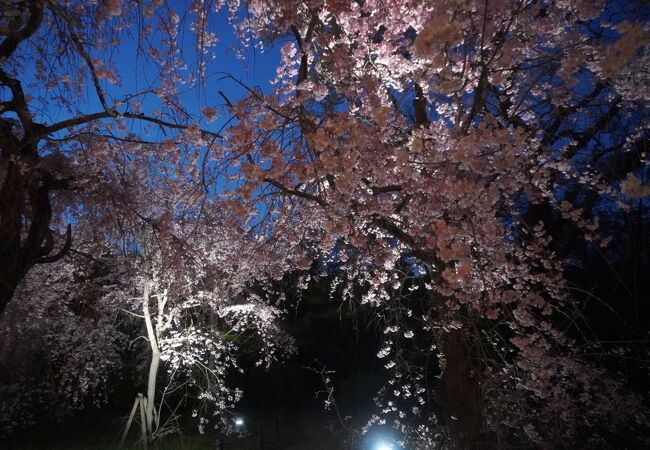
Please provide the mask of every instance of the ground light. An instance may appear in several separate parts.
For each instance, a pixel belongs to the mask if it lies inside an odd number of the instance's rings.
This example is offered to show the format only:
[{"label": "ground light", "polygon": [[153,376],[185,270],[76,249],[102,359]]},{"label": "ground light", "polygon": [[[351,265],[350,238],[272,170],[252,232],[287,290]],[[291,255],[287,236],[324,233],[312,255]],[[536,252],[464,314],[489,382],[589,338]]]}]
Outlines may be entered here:
[{"label": "ground light", "polygon": [[394,450],[394,446],[391,444],[385,441],[378,441],[373,449],[374,450]]}]

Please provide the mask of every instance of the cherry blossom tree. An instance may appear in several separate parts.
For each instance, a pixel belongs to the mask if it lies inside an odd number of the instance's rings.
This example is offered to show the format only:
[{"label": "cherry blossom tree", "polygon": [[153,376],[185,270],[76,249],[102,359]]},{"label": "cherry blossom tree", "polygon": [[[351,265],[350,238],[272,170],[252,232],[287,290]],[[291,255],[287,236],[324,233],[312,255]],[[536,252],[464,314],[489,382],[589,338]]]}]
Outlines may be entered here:
[{"label": "cherry blossom tree", "polygon": [[[631,2],[506,0],[299,0],[193,1],[179,12],[165,1],[104,1],[10,0],[2,3],[0,26],[0,143],[2,163],[0,170],[0,314],[34,265],[54,262],[73,251],[73,229],[97,247],[122,255],[130,277],[123,301],[131,313],[143,315],[151,356],[146,410],[147,440],[155,436],[159,365],[191,378],[190,366],[204,366],[201,395],[220,411],[237,397],[222,384],[225,369],[235,366],[234,349],[223,334],[258,333],[270,353],[280,331],[274,324],[280,313],[253,289],[294,270],[309,270],[315,257],[341,265],[335,284],[344,301],[363,291],[362,303],[373,306],[386,336],[378,353],[391,377],[377,399],[380,412],[368,425],[388,423],[403,432],[405,441],[415,448],[527,445],[604,445],[612,432],[633,435],[648,427],[648,409],[620,375],[583,351],[593,345],[565,275],[572,258],[571,243],[579,240],[594,249],[606,246],[610,236],[599,227],[599,215],[648,211],[647,123],[648,6]],[[234,100],[222,93],[200,107],[202,117],[191,113],[180,91],[201,87],[217,37],[208,30],[209,18],[226,7],[243,42],[258,49],[281,42],[281,59],[271,94],[224,74],[247,94]],[[121,92],[115,52],[123,46],[136,49],[137,60],[150,67],[153,81],[132,92]],[[209,128],[221,99],[232,126],[224,131]],[[181,34],[188,30],[195,38],[194,61],[183,59]],[[93,93],[93,101],[79,101],[86,88]],[[209,354],[224,356],[217,364]]]},{"label": "cherry blossom tree", "polygon": [[[225,225],[211,222],[193,223],[185,229],[198,237],[183,236],[183,225],[170,223],[164,231],[158,224],[153,232],[141,235],[142,254],[131,261],[141,268],[134,271],[138,295],[132,298],[131,314],[141,317],[144,322],[151,357],[148,367],[147,393],[143,400],[147,434],[145,442],[149,442],[169,431],[160,421],[164,405],[175,411],[165,400],[166,394],[190,387],[197,402],[193,415],[198,418],[201,434],[211,421],[214,428],[228,429],[229,423],[226,413],[241,398],[241,391],[228,385],[226,377],[230,371],[239,370],[237,359],[241,345],[249,347],[252,340],[260,354],[257,364],[268,368],[272,362],[292,354],[294,350],[293,341],[278,324],[284,313],[270,298],[272,281],[281,275],[282,271],[274,273],[257,266],[255,259],[248,259],[245,255],[256,256],[255,243],[245,235],[238,235]],[[160,367],[165,369],[166,385],[161,393],[161,401],[156,401]]]},{"label": "cherry blossom tree", "polygon": [[[446,442],[465,449],[487,442],[500,447],[516,441],[528,445],[561,445],[585,438],[594,446],[613,428],[640,430],[647,426],[648,414],[642,399],[631,393],[619,376],[583,355],[574,333],[578,309],[563,276],[572,240],[585,239],[604,246],[608,237],[598,232],[597,208],[631,197],[647,203],[647,168],[643,150],[647,143],[645,58],[648,35],[645,6],[616,2],[602,6],[593,2],[481,1],[252,1],[246,2],[249,14],[238,25],[243,36],[285,41],[273,96],[251,89],[249,97],[231,105],[239,123],[228,131],[228,149],[240,158],[241,184],[232,201],[243,218],[257,210],[273,218],[273,231],[302,251],[293,256],[294,267],[307,269],[314,254],[349,263],[345,278],[365,286],[364,303],[374,304],[386,324],[386,346],[378,353],[394,375],[381,400],[383,414],[372,422],[387,421],[406,432],[413,445],[429,448]],[[621,140],[605,143],[609,127],[629,117]],[[417,309],[404,289],[405,276],[418,279],[407,288],[422,292]],[[623,163],[615,170],[608,170],[602,160],[611,157]],[[437,367],[416,357],[424,352],[437,356]],[[415,407],[403,409],[404,398],[415,399]],[[438,371],[435,384],[429,375]]]},{"label": "cherry blossom tree", "polygon": [[[7,359],[34,334],[59,332],[54,350],[45,356],[47,362],[57,361],[57,378],[46,386],[74,403],[60,415],[85,405],[81,398],[101,388],[116,359],[117,338],[137,338],[112,322],[134,314],[142,321],[134,328],[147,339],[148,347],[135,349],[149,355],[145,415],[146,443],[165,431],[160,419],[166,393],[187,385],[196,386],[201,427],[232,405],[240,395],[225,384],[227,371],[236,369],[237,345],[253,339],[262,351],[261,363],[267,365],[280,354],[292,352],[291,341],[277,324],[283,311],[265,301],[264,283],[285,273],[284,258],[276,252],[276,263],[258,267],[253,259],[261,253],[248,229],[225,211],[219,192],[226,168],[219,130],[209,130],[217,110],[203,103],[192,113],[179,92],[200,88],[216,37],[207,28],[206,14],[224,6],[195,1],[177,11],[167,2],[13,0],[1,3],[0,52],[1,69],[0,140],[2,163],[0,167],[0,315],[12,299],[6,321],[19,323],[34,317],[33,326],[8,328]],[[93,332],[92,323],[67,307],[80,301],[78,272],[90,270],[99,255],[106,255],[110,283],[89,294],[86,300],[102,307],[94,321],[116,325],[108,333]],[[135,50],[134,63],[147,69],[133,75],[118,71],[121,50]],[[179,37],[185,31],[197,37],[187,59]],[[22,389],[15,376],[8,374],[10,388]],[[40,289],[56,284],[45,296]],[[59,329],[64,316],[67,329]],[[86,364],[91,374],[82,373]],[[166,389],[157,384],[165,379]]]},{"label": "cherry blossom tree", "polygon": [[[4,310],[18,284],[35,264],[53,262],[66,253],[72,242],[72,227],[66,227],[66,208],[79,206],[83,201],[76,195],[83,193],[85,201],[102,200],[93,196],[93,185],[101,185],[102,163],[115,156],[112,143],[147,144],[148,149],[170,160],[179,157],[177,133],[185,131],[197,136],[196,145],[214,145],[220,134],[198,127],[215,117],[215,109],[202,104],[203,117],[193,116],[180,101],[178,90],[198,86],[216,39],[206,27],[204,2],[194,2],[185,9],[177,12],[165,1],[124,2],[111,0],[69,2],[54,0],[8,0],[0,4],[0,88],[0,143],[2,163],[0,167],[0,243],[0,313]],[[134,74],[117,73],[118,60],[125,57],[115,50],[126,47],[135,49],[135,56],[130,56],[134,66],[143,68]],[[184,60],[178,35],[185,31],[195,33],[194,66]],[[91,151],[93,162],[101,164],[89,170],[83,163],[84,155]],[[184,158],[199,158],[186,151]],[[123,82],[134,90],[120,89]],[[92,145],[97,138],[104,145]]]},{"label": "cherry blossom tree", "polygon": [[[132,392],[141,396],[144,445],[175,431],[177,404],[190,401],[201,433],[209,426],[228,429],[227,411],[241,398],[241,391],[229,384],[228,375],[240,369],[237,361],[242,347],[259,351],[258,365],[266,366],[294,352],[293,340],[279,326],[284,312],[270,296],[272,282],[287,270],[282,264],[258,267],[259,245],[246,234],[226,225],[224,214],[213,200],[205,200],[200,220],[169,220],[173,215],[159,199],[174,198],[173,187],[185,188],[183,184],[164,184],[164,194],[142,185],[131,194],[130,201],[148,207],[119,215],[121,236],[110,216],[97,223],[89,210],[75,219],[77,234],[76,243],[68,256],[51,264],[37,266],[19,287],[17,301],[12,301],[3,318],[3,344],[0,362],[5,368],[1,394],[3,400],[2,423],[4,432],[29,424],[55,410],[59,419],[86,406],[97,395],[97,404],[106,399],[107,378],[118,373],[124,353],[133,352],[142,363],[141,371],[146,392]],[[137,174],[144,167],[135,159],[131,178],[147,184],[155,181],[154,177]],[[119,241],[130,240],[128,252],[120,252]],[[144,221],[141,213],[158,214]],[[35,379],[33,383],[25,382],[26,375]],[[47,376],[35,369],[42,367]],[[42,364],[33,364],[40,357]]]}]

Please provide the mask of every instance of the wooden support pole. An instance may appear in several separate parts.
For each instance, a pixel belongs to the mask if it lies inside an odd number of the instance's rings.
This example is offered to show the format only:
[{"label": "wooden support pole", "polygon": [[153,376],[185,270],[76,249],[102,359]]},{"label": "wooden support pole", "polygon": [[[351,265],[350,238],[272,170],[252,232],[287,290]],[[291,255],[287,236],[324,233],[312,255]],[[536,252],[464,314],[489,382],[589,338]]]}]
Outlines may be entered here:
[{"label": "wooden support pole", "polygon": [[138,393],[138,398],[140,406],[141,426],[141,431],[143,446],[145,450],[148,450],[149,444],[149,437],[147,432],[146,413],[146,409],[145,400],[142,393]]},{"label": "wooden support pole", "polygon": [[123,432],[120,443],[120,448],[124,445],[128,432],[129,431],[137,409],[139,404],[139,398],[136,397],[131,411]]}]

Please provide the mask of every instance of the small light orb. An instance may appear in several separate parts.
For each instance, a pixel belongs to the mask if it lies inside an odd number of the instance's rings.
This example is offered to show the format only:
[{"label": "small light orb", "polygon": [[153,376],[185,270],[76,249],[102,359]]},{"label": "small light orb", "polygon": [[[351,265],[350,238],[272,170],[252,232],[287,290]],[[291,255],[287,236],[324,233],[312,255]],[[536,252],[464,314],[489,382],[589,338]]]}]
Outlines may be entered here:
[{"label": "small light orb", "polygon": [[235,426],[239,427],[243,426],[244,422],[245,421],[241,418],[236,418],[234,422],[235,424]]}]

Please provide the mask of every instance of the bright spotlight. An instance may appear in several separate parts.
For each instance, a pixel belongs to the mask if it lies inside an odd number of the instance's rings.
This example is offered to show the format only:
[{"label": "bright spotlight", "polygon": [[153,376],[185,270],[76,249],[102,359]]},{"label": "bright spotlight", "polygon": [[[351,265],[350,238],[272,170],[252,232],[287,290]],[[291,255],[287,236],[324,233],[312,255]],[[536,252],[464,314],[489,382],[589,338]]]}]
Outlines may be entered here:
[{"label": "bright spotlight", "polygon": [[393,445],[390,444],[385,442],[378,442],[374,450],[394,450],[394,449]]},{"label": "bright spotlight", "polygon": [[236,418],[234,422],[235,424],[235,426],[240,427],[244,425],[244,421],[243,418]]}]

